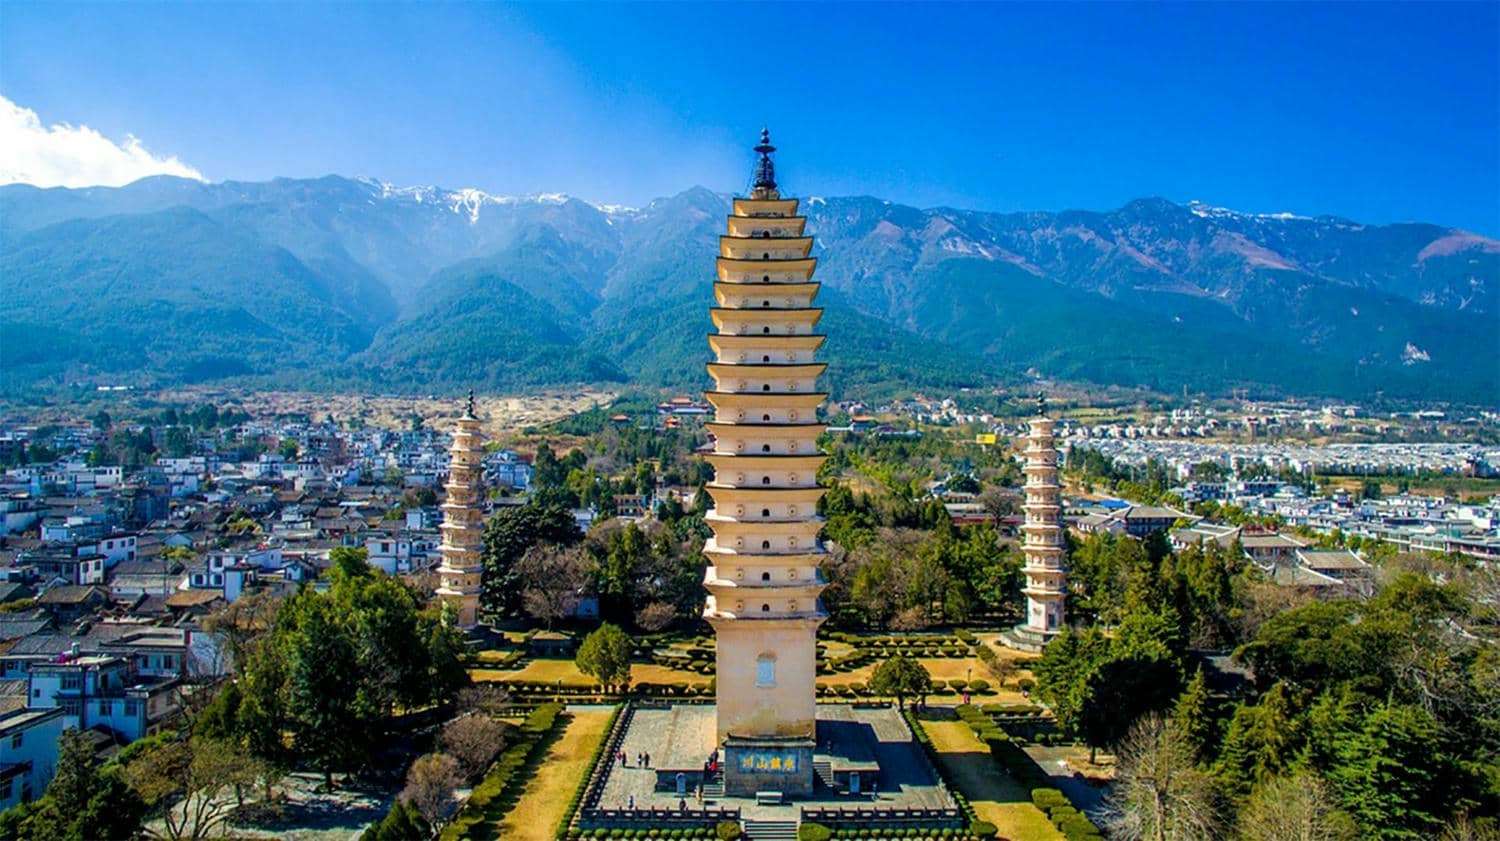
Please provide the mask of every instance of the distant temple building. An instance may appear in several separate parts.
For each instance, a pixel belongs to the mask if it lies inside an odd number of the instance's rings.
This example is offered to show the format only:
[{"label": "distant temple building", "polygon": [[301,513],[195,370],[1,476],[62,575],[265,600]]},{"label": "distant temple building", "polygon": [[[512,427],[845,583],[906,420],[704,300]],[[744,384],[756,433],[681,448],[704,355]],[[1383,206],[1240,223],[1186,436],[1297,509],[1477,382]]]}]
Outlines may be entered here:
[{"label": "distant temple building", "polygon": [[482,463],[484,438],[475,412],[473,392],[470,392],[464,415],[458,419],[451,446],[449,472],[443,509],[441,563],[437,569],[440,581],[436,595],[456,607],[458,626],[467,629],[478,625],[478,609],[482,575],[483,523],[483,494]]},{"label": "distant temple building", "polygon": [[1064,611],[1066,595],[1065,542],[1057,464],[1058,454],[1054,436],[1054,420],[1046,416],[1045,398],[1039,398],[1037,416],[1031,420],[1023,471],[1026,475],[1023,531],[1026,586],[1023,591],[1027,599],[1027,619],[1005,635],[1005,642],[1015,648],[1027,651],[1039,651],[1065,628]]},{"label": "distant temple building", "polygon": [[817,538],[822,522],[815,509],[823,492],[815,477],[823,460],[815,441],[824,428],[816,414],[827,395],[816,391],[816,380],[826,366],[813,360],[825,337],[814,332],[823,310],[811,305],[820,285],[811,280],[816,264],[797,202],[778,193],[768,132],[763,130],[750,198],[735,198],[726,236],[721,237],[712,319],[717,331],[708,338],[716,360],[707,366],[716,388],[705,395],[717,413],[708,428],[716,438],[710,460],[716,475],[708,490],[715,503],[705,518],[714,535],[705,544],[707,600],[704,617],[715,629],[717,641],[717,737],[724,750],[725,789],[729,795],[752,796],[761,790],[808,796],[814,786],[816,630],[827,617],[818,596],[826,584],[818,566],[827,553]]}]

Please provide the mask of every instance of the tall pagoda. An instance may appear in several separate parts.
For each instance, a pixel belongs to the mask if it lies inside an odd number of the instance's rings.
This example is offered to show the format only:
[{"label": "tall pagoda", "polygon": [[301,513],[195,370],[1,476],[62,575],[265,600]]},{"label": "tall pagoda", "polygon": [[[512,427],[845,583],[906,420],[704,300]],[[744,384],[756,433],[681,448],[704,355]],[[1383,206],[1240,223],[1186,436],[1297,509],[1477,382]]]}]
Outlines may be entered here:
[{"label": "tall pagoda", "polygon": [[446,499],[441,507],[443,512],[441,554],[442,560],[437,570],[440,582],[435,594],[456,607],[458,626],[467,629],[478,625],[478,609],[482,575],[483,523],[483,501],[482,462],[484,438],[475,412],[474,397],[471,390],[464,414],[458,419],[450,450],[449,478],[445,486]]},{"label": "tall pagoda", "polygon": [[1027,618],[1006,635],[1006,643],[1021,650],[1039,651],[1064,629],[1064,611],[1066,595],[1065,543],[1060,496],[1058,456],[1054,433],[1055,421],[1046,416],[1045,396],[1038,398],[1038,413],[1030,422],[1023,471],[1026,477],[1023,530],[1026,585],[1023,592],[1027,599]]},{"label": "tall pagoda", "polygon": [[714,481],[706,486],[715,503],[705,519],[713,534],[705,543],[707,600],[703,617],[716,629],[717,739],[723,747],[726,793],[749,796],[769,789],[791,794],[812,794],[816,719],[815,685],[816,629],[828,617],[818,596],[827,584],[818,566],[827,553],[817,537],[823,521],[815,509],[823,492],[815,476],[823,460],[815,441],[825,428],[816,415],[826,396],[815,384],[827,365],[813,360],[825,337],[815,331],[823,310],[812,305],[820,284],[811,280],[817,263],[795,198],[783,198],[778,191],[768,131],[763,130],[749,198],[734,198],[726,235],[720,238],[710,345],[716,360],[707,366],[716,387],[705,395],[717,412],[712,423]]}]

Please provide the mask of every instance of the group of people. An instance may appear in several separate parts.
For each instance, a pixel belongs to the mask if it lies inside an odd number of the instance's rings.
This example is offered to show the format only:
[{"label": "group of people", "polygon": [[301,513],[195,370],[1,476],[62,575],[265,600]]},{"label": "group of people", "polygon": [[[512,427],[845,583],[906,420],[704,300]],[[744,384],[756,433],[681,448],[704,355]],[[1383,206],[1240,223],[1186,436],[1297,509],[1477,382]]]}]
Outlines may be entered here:
[{"label": "group of people", "polygon": [[[648,752],[638,752],[635,756],[637,763],[637,767],[644,768],[649,768],[651,756]],[[629,767],[627,752],[621,750],[616,753],[616,758],[622,767]]]}]

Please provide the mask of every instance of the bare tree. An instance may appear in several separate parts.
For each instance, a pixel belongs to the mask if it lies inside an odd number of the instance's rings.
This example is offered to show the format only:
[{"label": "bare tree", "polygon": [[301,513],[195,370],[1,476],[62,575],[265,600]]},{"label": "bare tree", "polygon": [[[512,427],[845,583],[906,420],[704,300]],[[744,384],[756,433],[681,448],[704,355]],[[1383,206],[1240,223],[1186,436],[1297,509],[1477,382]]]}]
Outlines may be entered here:
[{"label": "bare tree", "polygon": [[986,671],[997,681],[997,688],[1003,688],[1006,682],[1019,671],[1015,661],[1004,655],[1000,655],[989,660],[985,665]]},{"label": "bare tree", "polygon": [[508,733],[515,728],[510,725],[481,714],[462,715],[444,726],[440,741],[443,751],[458,763],[459,769],[467,780],[475,780],[485,772],[508,741]]},{"label": "bare tree", "polygon": [[676,612],[671,604],[660,601],[653,601],[644,606],[635,616],[636,625],[649,632],[656,632],[664,630],[676,620]]},{"label": "bare tree", "polygon": [[414,761],[408,771],[405,786],[397,798],[414,807],[430,825],[436,825],[453,811],[453,795],[461,780],[458,763],[446,754],[435,753],[421,756]]},{"label": "bare tree", "polygon": [[588,558],[582,546],[564,547],[548,544],[540,544],[528,549],[514,567],[521,586],[523,607],[527,614],[546,623],[549,630],[556,621],[567,617],[575,610],[583,588],[587,580]]},{"label": "bare tree", "polygon": [[1495,827],[1493,823],[1477,823],[1466,812],[1455,818],[1445,829],[1440,841],[1500,841],[1500,828]]},{"label": "bare tree", "polygon": [[1196,767],[1193,747],[1187,739],[1158,714],[1150,714],[1137,721],[1117,747],[1116,784],[1109,800],[1111,837],[1132,841],[1195,841],[1216,837],[1220,824],[1216,793],[1209,775]]},{"label": "bare tree", "polygon": [[457,699],[457,708],[462,713],[477,713],[492,717],[500,716],[511,703],[511,698],[508,691],[501,683],[477,683],[465,688],[459,692]]},{"label": "bare tree", "polygon": [[1326,783],[1316,773],[1303,770],[1273,778],[1255,789],[1240,814],[1240,840],[1245,841],[1351,841],[1358,837],[1358,829],[1350,816],[1337,808]]},{"label": "bare tree", "polygon": [[204,619],[204,629],[222,641],[231,662],[230,666],[237,671],[243,668],[254,648],[271,628],[282,599],[268,592],[247,593]]},{"label": "bare tree", "polygon": [[160,816],[161,826],[147,825],[148,834],[170,841],[196,841],[221,834],[218,829],[241,804],[244,791],[252,788],[269,770],[264,763],[239,753],[229,744],[216,740],[196,738],[189,741],[168,742],[149,750],[126,767],[124,775],[129,785]]}]

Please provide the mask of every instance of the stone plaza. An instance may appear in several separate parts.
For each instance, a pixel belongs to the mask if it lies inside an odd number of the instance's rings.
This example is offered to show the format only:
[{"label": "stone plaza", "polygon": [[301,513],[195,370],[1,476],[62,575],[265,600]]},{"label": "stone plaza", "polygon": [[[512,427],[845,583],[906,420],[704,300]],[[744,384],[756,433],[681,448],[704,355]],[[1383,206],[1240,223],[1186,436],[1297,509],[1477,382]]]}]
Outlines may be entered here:
[{"label": "stone plaza", "polygon": [[[816,744],[813,750],[814,787],[810,795],[787,799],[769,796],[732,796],[724,794],[722,765],[714,765],[715,755],[723,759],[716,737],[714,705],[706,704],[638,704],[628,711],[617,746],[601,760],[610,764],[596,807],[605,810],[694,809],[738,809],[744,818],[798,820],[802,809],[858,810],[874,818],[877,812],[957,810],[957,804],[939,779],[898,709],[887,705],[818,704],[817,709]],[[761,771],[769,776],[783,769],[766,768]],[[642,766],[645,753],[650,755],[650,766]]]}]

